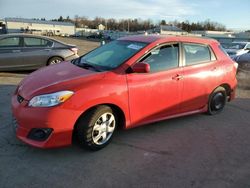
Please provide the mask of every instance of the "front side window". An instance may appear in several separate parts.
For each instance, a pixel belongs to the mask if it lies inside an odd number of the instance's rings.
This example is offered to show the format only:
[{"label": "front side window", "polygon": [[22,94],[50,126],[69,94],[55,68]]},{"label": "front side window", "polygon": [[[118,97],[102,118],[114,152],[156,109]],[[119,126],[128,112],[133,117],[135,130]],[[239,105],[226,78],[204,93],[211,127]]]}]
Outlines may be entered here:
[{"label": "front side window", "polygon": [[134,55],[147,45],[147,43],[146,43],[131,41],[116,40],[100,47],[85,55],[81,57],[79,62],[79,66],[86,64],[92,66],[97,67],[102,70],[111,70],[117,67]]},{"label": "front side window", "polygon": [[197,64],[205,62],[207,62],[211,61],[211,55],[209,47],[205,45],[197,44],[183,44],[184,51],[185,57],[185,61],[187,66],[190,65]]},{"label": "front side window", "polygon": [[157,48],[153,50],[143,58],[140,62],[144,62],[149,64],[150,66],[150,72],[157,72],[167,70],[169,69],[178,67],[179,63],[179,45],[177,44],[168,44],[170,45],[165,45]]},{"label": "front side window", "polygon": [[10,38],[5,38],[0,40],[0,47],[18,47],[20,43],[20,38],[18,37],[8,37]]},{"label": "front side window", "polygon": [[24,40],[24,45],[27,47],[51,47],[53,43],[53,42],[43,39],[39,38],[25,37]]}]

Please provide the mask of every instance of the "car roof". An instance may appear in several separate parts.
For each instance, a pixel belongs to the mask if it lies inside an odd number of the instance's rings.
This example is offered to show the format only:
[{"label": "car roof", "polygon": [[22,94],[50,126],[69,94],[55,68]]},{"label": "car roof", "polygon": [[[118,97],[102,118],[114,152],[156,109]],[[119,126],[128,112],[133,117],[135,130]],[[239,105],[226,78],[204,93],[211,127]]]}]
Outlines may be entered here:
[{"label": "car roof", "polygon": [[21,33],[12,33],[10,34],[4,34],[0,35],[0,40],[1,38],[12,37],[16,37],[14,36],[19,37],[33,37],[45,39],[55,42],[65,45],[69,45],[63,42],[49,37],[38,35],[31,34]]},{"label": "car roof", "polygon": [[24,36],[29,37],[37,37],[51,40],[55,40],[48,37],[39,35],[30,34],[22,33],[12,33],[10,34],[4,34],[0,35],[0,38],[11,37],[17,36],[18,37],[26,37]]},{"label": "car roof", "polygon": [[187,42],[200,43],[209,44],[214,43],[218,43],[218,41],[214,39],[210,38],[200,37],[193,36],[189,36],[181,35],[183,36],[175,35],[158,35],[152,34],[154,35],[149,34],[151,35],[134,35],[120,38],[117,40],[124,40],[140,42],[148,43],[159,42],[159,43],[171,41],[180,41]]}]

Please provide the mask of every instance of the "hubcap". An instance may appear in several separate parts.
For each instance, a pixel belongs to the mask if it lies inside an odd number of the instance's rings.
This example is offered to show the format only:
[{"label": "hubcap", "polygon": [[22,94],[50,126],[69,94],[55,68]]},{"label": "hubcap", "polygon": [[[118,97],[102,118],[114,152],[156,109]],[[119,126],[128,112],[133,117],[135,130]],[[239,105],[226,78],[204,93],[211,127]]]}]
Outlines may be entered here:
[{"label": "hubcap", "polygon": [[101,145],[106,143],[111,137],[115,129],[115,118],[113,114],[111,113],[105,113],[99,117],[95,124],[93,128],[92,134],[93,142],[98,145]]},{"label": "hubcap", "polygon": [[54,60],[49,63],[52,64],[57,64],[61,62],[61,60],[59,59],[54,59]]},{"label": "hubcap", "polygon": [[215,111],[221,110],[224,106],[225,102],[225,99],[223,94],[221,93],[216,93],[213,98],[212,105],[212,109]]}]

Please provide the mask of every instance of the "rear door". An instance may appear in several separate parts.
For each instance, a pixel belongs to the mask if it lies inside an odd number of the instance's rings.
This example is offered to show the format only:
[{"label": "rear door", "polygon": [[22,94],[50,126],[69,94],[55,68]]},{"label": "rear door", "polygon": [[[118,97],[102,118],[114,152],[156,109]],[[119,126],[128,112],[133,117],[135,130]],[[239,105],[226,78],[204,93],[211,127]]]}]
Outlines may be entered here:
[{"label": "rear door", "polygon": [[22,62],[21,51],[21,38],[16,36],[17,37],[13,36],[14,37],[8,37],[1,39],[0,40],[0,69],[3,70],[13,70],[17,68],[18,67],[22,66],[23,60]]},{"label": "rear door", "polygon": [[23,61],[25,65],[26,66],[30,68],[38,68],[42,66],[45,66],[50,56],[51,50],[53,43],[52,41],[48,40],[38,37],[32,37],[27,36],[23,37],[23,42],[24,46],[22,50],[22,55]]},{"label": "rear door", "polygon": [[181,108],[181,112],[186,112],[191,111],[198,110],[202,108],[207,104],[210,93],[216,87],[219,82],[220,77],[219,74],[219,69],[217,61],[215,55],[211,49],[208,45],[192,43],[183,43],[182,45],[184,61],[183,76],[183,87]]}]

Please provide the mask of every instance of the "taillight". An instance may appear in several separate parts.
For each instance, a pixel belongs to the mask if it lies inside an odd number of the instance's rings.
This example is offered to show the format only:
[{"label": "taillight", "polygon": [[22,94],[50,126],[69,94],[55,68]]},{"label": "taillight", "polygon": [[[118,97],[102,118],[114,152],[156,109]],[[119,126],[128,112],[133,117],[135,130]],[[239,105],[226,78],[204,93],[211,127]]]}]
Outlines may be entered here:
[{"label": "taillight", "polygon": [[76,56],[78,52],[78,48],[71,48],[70,50],[71,50]]}]

